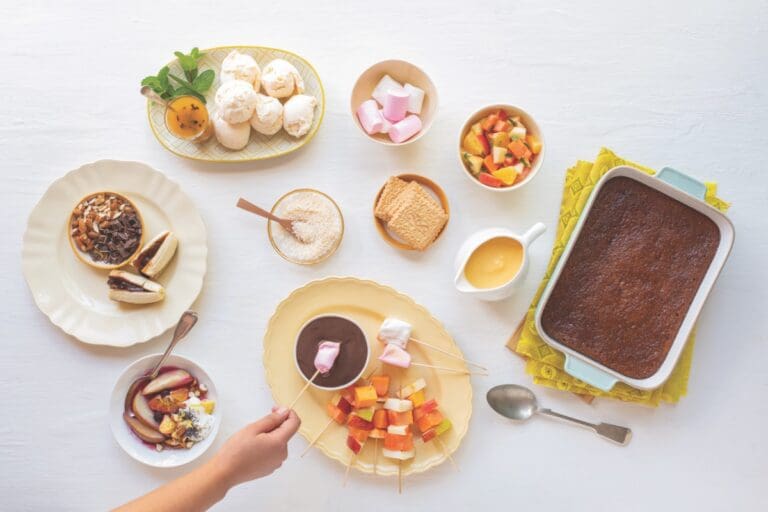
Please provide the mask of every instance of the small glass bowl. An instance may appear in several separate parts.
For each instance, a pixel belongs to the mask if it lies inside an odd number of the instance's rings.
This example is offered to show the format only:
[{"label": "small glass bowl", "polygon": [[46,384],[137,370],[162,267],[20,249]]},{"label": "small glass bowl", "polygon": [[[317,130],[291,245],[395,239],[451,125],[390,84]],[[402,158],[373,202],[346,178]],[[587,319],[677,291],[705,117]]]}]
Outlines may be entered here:
[{"label": "small glass bowl", "polygon": [[328,195],[318,190],[309,188],[301,188],[290,191],[278,198],[270,210],[274,214],[282,201],[293,194],[301,192],[308,192],[320,194],[329,200],[333,205],[338,213],[341,224],[341,231],[337,240],[331,249],[325,254],[320,257],[313,260],[305,261],[294,259],[284,253],[278,246],[274,239],[273,234],[272,227],[275,221],[267,221],[267,231],[269,240],[276,253],[284,259],[289,262],[301,265],[313,265],[321,262],[325,260],[335,253],[339,246],[343,238],[345,229],[344,219],[341,211],[337,203]]}]

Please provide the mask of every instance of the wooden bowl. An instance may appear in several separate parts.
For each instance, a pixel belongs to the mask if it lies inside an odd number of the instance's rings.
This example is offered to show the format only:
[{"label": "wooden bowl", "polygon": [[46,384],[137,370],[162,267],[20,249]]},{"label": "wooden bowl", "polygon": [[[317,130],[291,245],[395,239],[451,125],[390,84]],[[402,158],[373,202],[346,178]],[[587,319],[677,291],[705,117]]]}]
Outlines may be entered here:
[{"label": "wooden bowl", "polygon": [[[450,209],[448,200],[446,195],[441,187],[431,180],[423,176],[414,174],[401,174],[396,177],[408,182],[414,181],[423,186],[435,196],[448,217],[446,223],[430,246],[434,244],[443,234],[447,226],[450,219]],[[373,217],[375,226],[380,236],[391,246],[398,249],[409,251],[415,251],[418,250],[405,243],[394,236],[389,231],[385,222],[377,217],[374,213]],[[373,205],[374,212],[383,191],[384,187],[383,185],[376,195]]]},{"label": "wooden bowl", "polygon": [[[412,143],[421,138],[430,128],[436,115],[438,104],[438,95],[434,84],[423,70],[413,64],[400,60],[386,60],[373,65],[360,75],[353,87],[350,103],[350,110],[352,117],[360,132],[370,139],[381,144],[393,146],[400,146]],[[356,111],[363,102],[372,98],[373,91],[380,80],[386,73],[401,84],[409,83],[425,91],[425,96],[420,116],[422,123],[421,131],[409,139],[399,144],[392,142],[387,134],[378,134],[370,135],[364,130],[357,117]]]},{"label": "wooden bowl", "polygon": [[[120,268],[130,263],[133,259],[142,249],[146,238],[146,226],[140,211],[134,202],[122,194],[117,193],[113,191],[99,191],[89,194],[80,199],[75,205],[67,218],[66,231],[70,246],[72,250],[79,260],[92,267],[102,270],[110,270]],[[82,252],[73,239],[70,230],[75,208],[84,201],[99,194],[107,194],[114,195],[123,200],[133,208],[136,214],[142,229],[139,243],[135,251],[125,260],[117,264],[109,264],[93,261],[88,253]]]},{"label": "wooden bowl", "polygon": [[[477,111],[471,115],[463,125],[459,135],[458,148],[458,157],[463,173],[474,183],[481,188],[495,192],[507,192],[518,189],[529,183],[538,172],[542,165],[547,146],[542,135],[540,128],[531,115],[522,109],[513,105],[501,104],[496,104],[487,106]],[[462,147],[464,137],[474,123],[490,114],[500,109],[506,110],[511,116],[519,116],[529,132],[537,137],[542,142],[542,148],[540,152],[536,157],[529,175],[521,182],[510,186],[497,188],[485,185],[478,180],[467,168],[462,157],[463,152]]]}]

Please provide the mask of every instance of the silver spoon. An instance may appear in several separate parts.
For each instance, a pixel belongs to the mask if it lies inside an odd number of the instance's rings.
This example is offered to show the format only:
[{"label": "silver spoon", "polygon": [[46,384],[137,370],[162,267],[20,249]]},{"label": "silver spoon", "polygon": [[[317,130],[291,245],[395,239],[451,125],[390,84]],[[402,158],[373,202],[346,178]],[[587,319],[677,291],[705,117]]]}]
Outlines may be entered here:
[{"label": "silver spoon", "polygon": [[632,433],[630,429],[612,424],[604,423],[594,424],[558,413],[546,408],[539,408],[536,397],[530,389],[519,385],[506,384],[493,387],[488,392],[486,397],[489,404],[495,411],[501,415],[514,420],[527,420],[534,414],[540,414],[550,416],[591,429],[600,436],[622,445],[626,445],[630,441]]},{"label": "silver spoon", "polygon": [[239,198],[236,206],[247,211],[278,223],[295,238],[300,241],[305,242],[297,234],[294,228],[294,222],[293,220],[281,218],[262,208],[248,201],[243,198]]},{"label": "silver spoon", "polygon": [[171,342],[153,369],[149,374],[139,377],[133,381],[128,390],[124,405],[125,412],[132,416],[132,403],[134,396],[141,386],[157,377],[158,373],[178,342],[186,336],[194,326],[198,319],[197,313],[190,311],[186,311],[182,315],[175,329]]},{"label": "silver spoon", "polygon": [[170,105],[170,103],[158,94],[150,87],[145,85],[140,88],[140,94],[144,96],[151,101],[169,109],[176,112]]}]

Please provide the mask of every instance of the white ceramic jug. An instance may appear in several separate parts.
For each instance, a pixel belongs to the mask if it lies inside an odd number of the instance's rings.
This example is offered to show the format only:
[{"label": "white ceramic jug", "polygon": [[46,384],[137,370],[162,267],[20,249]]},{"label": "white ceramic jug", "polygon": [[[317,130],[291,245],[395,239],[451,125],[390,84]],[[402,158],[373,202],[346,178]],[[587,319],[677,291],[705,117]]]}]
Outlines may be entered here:
[{"label": "white ceramic jug", "polygon": [[[497,301],[508,297],[518,288],[527,273],[528,265],[528,246],[546,230],[546,226],[542,223],[536,223],[521,236],[505,228],[490,228],[479,231],[468,237],[457,253],[455,263],[456,273],[454,282],[456,287],[460,292],[473,295],[479,299],[487,301]],[[478,247],[487,241],[496,238],[510,238],[519,242],[523,250],[523,256],[521,265],[517,273],[507,282],[494,288],[477,288],[468,281],[464,272],[468,260]]]}]

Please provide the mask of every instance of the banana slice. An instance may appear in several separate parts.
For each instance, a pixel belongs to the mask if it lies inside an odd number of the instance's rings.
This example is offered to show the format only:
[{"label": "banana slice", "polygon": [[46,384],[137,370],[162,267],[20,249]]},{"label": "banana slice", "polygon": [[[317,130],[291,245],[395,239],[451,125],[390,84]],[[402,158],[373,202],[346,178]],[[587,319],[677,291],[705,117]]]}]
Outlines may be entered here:
[{"label": "banana slice", "polygon": [[163,271],[174,256],[178,245],[178,240],[172,232],[168,231],[163,231],[158,235],[147,243],[142,249],[134,258],[131,263],[134,268],[143,275],[151,278],[155,278]]},{"label": "banana slice", "polygon": [[119,270],[114,270],[110,272],[108,279],[109,293],[109,299],[116,301],[137,304],[147,304],[162,301],[165,297],[165,291],[163,286],[142,276]]}]

